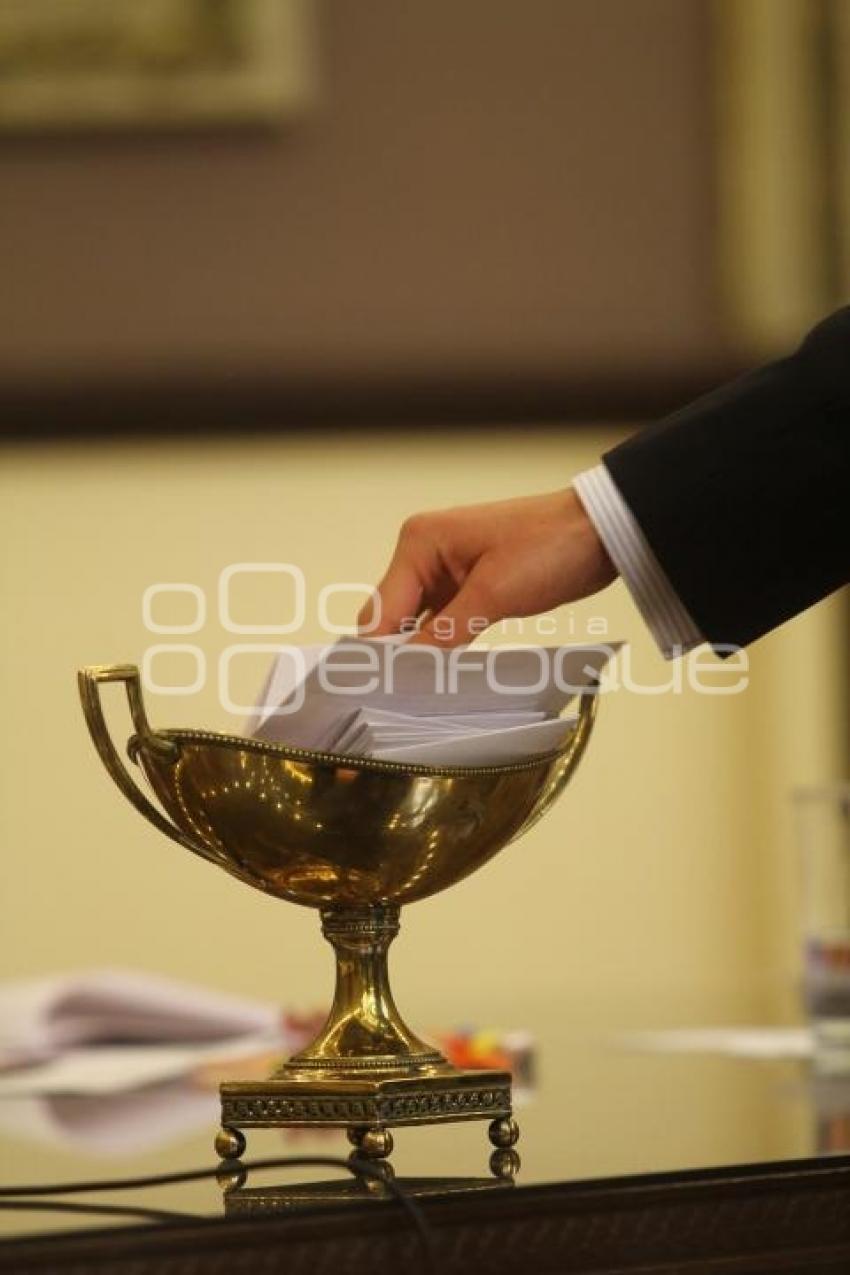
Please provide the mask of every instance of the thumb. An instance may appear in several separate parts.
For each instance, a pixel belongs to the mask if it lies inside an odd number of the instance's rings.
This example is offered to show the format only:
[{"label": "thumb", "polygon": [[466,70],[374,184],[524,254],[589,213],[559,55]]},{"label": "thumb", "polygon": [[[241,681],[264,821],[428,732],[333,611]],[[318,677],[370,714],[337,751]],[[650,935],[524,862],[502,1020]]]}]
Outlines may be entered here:
[{"label": "thumb", "polygon": [[358,615],[358,626],[362,636],[373,637],[383,636],[397,632],[402,622],[415,617],[420,610],[423,588],[413,564],[396,556],[384,577]]}]

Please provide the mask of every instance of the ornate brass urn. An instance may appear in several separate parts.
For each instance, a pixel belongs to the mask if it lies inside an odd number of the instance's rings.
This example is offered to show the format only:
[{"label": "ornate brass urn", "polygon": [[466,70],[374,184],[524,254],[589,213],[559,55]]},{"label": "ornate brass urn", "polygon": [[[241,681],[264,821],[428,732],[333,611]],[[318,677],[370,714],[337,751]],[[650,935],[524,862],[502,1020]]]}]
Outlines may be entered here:
[{"label": "ornate brass urn", "polygon": [[[336,989],[328,1020],[315,1040],[264,1082],[229,1082],[221,1085],[222,1125],[215,1146],[222,1158],[237,1158],[245,1148],[244,1128],[280,1126],[344,1126],[359,1154],[380,1159],[391,1152],[393,1126],[487,1118],[497,1155],[506,1155],[519,1134],[511,1112],[510,1075],[504,1072],[456,1069],[407,1027],[396,1008],[389,985],[386,951],[398,932],[400,908],[450,886],[472,873],[535,823],[563,789],[582,756],[593,727],[597,695],[582,694],[575,726],[559,752],[514,765],[455,768],[403,764],[310,751],[198,730],[152,730],[146,718],[137,667],[129,665],[85,667],[79,674],[80,695],[90,733],[107,771],[131,803],[161,831],[182,846],[256,889],[319,910],[323,931],[336,953]],[[133,780],[112,740],[103,715],[99,689],[104,682],[124,683],[135,730],[126,748],[163,808],[158,810]]]}]

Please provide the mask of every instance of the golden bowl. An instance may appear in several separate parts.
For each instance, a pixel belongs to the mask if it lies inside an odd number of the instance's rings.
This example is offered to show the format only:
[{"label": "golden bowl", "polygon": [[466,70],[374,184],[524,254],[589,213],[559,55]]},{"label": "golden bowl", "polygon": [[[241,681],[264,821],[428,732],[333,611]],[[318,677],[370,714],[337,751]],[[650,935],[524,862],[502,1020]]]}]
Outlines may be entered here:
[{"label": "golden bowl", "polygon": [[[575,725],[559,751],[520,764],[464,768],[412,765],[311,751],[200,730],[152,730],[144,709],[138,668],[128,665],[86,667],[79,674],[80,694],[90,733],[109,774],[131,803],[170,839],[248,884],[277,897],[320,909],[323,931],[338,955],[336,992],[329,1018],[316,1040],[276,1072],[278,1106],[236,1107],[244,1124],[353,1123],[345,1113],[351,1086],[323,1113],[282,1105],[280,1085],[336,1085],[354,1078],[405,1081],[418,1077],[417,1101],[434,1102],[422,1082],[438,1082],[451,1098],[466,1074],[451,1069],[439,1053],[416,1037],[399,1017],[389,987],[385,953],[399,928],[399,906],[430,896],[468,876],[533,824],[560,794],[584,752],[593,726],[597,695],[582,694]],[[141,769],[163,810],[157,809],[132,779],[110,737],[99,698],[104,682],[124,682],[135,731],[126,748]],[[476,1079],[478,1107],[496,1104],[492,1111],[446,1107],[445,1119],[491,1114],[507,1119],[510,1101],[495,1082],[484,1092]],[[376,1146],[387,1124],[415,1120],[365,1119]],[[237,1147],[239,1137],[231,1117],[224,1138]],[[240,1086],[222,1086],[232,1095]]]},{"label": "golden bowl", "polygon": [[[520,764],[458,768],[403,764],[291,748],[236,736],[196,730],[151,730],[143,707],[138,670],[133,666],[98,666],[80,671],[81,696],[90,731],[110,774],[137,808],[181,845],[256,888],[293,902],[320,908],[404,904],[427,897],[467,877],[538,819],[561,791],[579,760],[592,729],[596,696],[583,695],[576,725],[559,751]],[[170,821],[164,820],[133,783],[107,733],[97,689],[105,681],[125,682],[136,732],[128,742],[128,754],[141,768]]]}]

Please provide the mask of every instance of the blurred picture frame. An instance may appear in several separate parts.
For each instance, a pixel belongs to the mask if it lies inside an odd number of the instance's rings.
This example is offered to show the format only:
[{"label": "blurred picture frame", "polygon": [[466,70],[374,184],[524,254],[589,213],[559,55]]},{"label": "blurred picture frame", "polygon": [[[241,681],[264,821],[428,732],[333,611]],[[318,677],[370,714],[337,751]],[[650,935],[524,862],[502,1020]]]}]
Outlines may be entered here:
[{"label": "blurred picture frame", "polygon": [[222,125],[274,125],[309,107],[315,88],[310,36],[312,0],[72,0],[0,0],[0,134],[129,129],[173,129]]}]

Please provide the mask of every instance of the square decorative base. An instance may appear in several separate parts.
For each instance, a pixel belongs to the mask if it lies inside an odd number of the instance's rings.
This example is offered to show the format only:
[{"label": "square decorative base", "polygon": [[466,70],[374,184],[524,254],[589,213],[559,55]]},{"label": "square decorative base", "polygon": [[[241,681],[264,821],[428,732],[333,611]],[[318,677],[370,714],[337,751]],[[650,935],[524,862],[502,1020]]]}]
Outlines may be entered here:
[{"label": "square decorative base", "polygon": [[511,1078],[509,1073],[483,1070],[461,1070],[434,1076],[353,1078],[349,1079],[278,1078],[257,1082],[228,1082],[221,1085],[222,1124],[239,1128],[319,1125],[326,1127],[385,1127],[485,1118],[494,1119],[511,1114]]},{"label": "square decorative base", "polygon": [[415,1076],[357,1076],[349,1078],[318,1077],[303,1073],[290,1078],[278,1077],[264,1081],[226,1082],[220,1088],[223,1126],[215,1145],[222,1158],[240,1157],[246,1145],[242,1129],[276,1127],[344,1127],[358,1152],[373,1159],[389,1155],[393,1139],[386,1131],[393,1127],[483,1119],[491,1121],[490,1138],[496,1147],[511,1147],[519,1135],[511,1115],[511,1075],[505,1071],[445,1069],[437,1073]]}]

